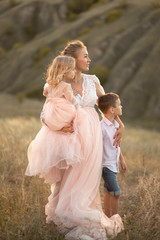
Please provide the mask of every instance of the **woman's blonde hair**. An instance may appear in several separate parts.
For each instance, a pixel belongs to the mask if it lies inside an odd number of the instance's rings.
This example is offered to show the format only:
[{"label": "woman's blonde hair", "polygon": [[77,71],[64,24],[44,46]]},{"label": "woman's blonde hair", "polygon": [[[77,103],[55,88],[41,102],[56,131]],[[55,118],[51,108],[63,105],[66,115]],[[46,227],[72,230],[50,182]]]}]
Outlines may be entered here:
[{"label": "woman's blonde hair", "polygon": [[49,66],[47,70],[46,78],[46,82],[53,87],[55,87],[57,85],[63,80],[64,74],[72,70],[75,66],[75,59],[73,57],[69,56],[57,56],[52,62]]},{"label": "woman's blonde hair", "polygon": [[62,52],[61,51],[61,55],[66,56],[70,56],[76,58],[78,57],[78,54],[81,49],[84,48],[86,49],[87,48],[84,44],[84,43],[79,40],[75,40],[70,42],[69,42]]}]

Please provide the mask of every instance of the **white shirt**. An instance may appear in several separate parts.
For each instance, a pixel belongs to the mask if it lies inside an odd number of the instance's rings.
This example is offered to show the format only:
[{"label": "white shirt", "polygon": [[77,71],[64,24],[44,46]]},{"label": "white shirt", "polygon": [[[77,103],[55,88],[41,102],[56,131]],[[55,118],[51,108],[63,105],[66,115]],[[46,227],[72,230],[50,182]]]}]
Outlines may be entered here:
[{"label": "white shirt", "polygon": [[118,166],[120,151],[120,147],[113,146],[115,139],[113,139],[115,133],[119,127],[119,125],[117,121],[115,119],[113,123],[108,120],[108,119],[104,117],[101,122],[102,131],[103,137],[103,159],[102,166],[105,167],[109,168],[112,171],[116,173],[118,172]]}]

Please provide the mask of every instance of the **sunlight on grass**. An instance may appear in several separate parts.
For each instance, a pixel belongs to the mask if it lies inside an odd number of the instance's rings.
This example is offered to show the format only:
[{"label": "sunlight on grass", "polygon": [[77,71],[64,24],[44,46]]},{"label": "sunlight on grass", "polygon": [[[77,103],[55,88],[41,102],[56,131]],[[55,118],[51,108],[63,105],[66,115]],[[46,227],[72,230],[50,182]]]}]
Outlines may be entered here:
[{"label": "sunlight on grass", "polygon": [[[41,127],[40,119],[19,117],[17,118],[0,119],[0,155],[1,159],[0,164],[0,214],[0,239],[4,240],[9,239],[13,240],[22,239],[36,239],[34,240],[44,239],[48,240],[55,239],[65,239],[58,232],[54,224],[48,225],[45,224],[45,218],[44,207],[47,202],[50,191],[49,185],[45,184],[43,180],[36,177],[28,177],[24,175],[28,162],[26,153],[29,144]],[[131,127],[127,127],[123,139],[122,148],[128,167],[128,172],[124,175],[119,173],[119,182],[122,189],[122,195],[120,201],[120,213],[122,217],[125,213],[125,231],[118,236],[117,240],[126,239],[126,236],[133,237],[127,239],[137,239],[138,234],[143,239],[153,239],[148,236],[154,231],[155,240],[159,233],[159,227],[160,221],[158,217],[160,198],[159,200],[160,190],[159,177],[156,172],[160,169],[160,136],[159,132],[140,129],[136,129]],[[101,195],[103,195],[103,184],[100,185]],[[142,225],[145,224],[146,228],[143,230]],[[156,218],[156,223],[153,222]],[[141,234],[139,232],[141,228]]]}]

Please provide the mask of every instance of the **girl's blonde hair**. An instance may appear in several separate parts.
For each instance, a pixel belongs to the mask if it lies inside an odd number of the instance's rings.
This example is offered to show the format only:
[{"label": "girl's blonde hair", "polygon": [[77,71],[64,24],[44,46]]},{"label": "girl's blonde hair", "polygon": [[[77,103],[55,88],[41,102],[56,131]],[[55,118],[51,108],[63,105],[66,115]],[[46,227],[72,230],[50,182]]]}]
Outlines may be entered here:
[{"label": "girl's blonde hair", "polygon": [[69,56],[57,56],[52,62],[49,66],[47,70],[46,78],[46,82],[53,87],[55,87],[57,85],[63,80],[64,74],[72,70],[75,66],[75,59],[73,57]]}]

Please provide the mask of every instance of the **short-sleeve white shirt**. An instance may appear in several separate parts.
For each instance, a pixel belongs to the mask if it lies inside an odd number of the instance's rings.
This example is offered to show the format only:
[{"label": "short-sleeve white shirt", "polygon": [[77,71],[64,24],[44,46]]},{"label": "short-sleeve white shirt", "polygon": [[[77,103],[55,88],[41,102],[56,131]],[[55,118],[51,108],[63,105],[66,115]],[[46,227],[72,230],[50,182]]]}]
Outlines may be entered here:
[{"label": "short-sleeve white shirt", "polygon": [[111,120],[110,122],[106,117],[104,117],[101,122],[102,131],[103,137],[103,159],[102,166],[105,167],[109,168],[112,171],[116,173],[118,172],[118,166],[120,151],[120,147],[113,146],[114,140],[116,139],[113,139],[115,133],[119,127],[119,125],[117,121],[115,119],[112,124]]}]

